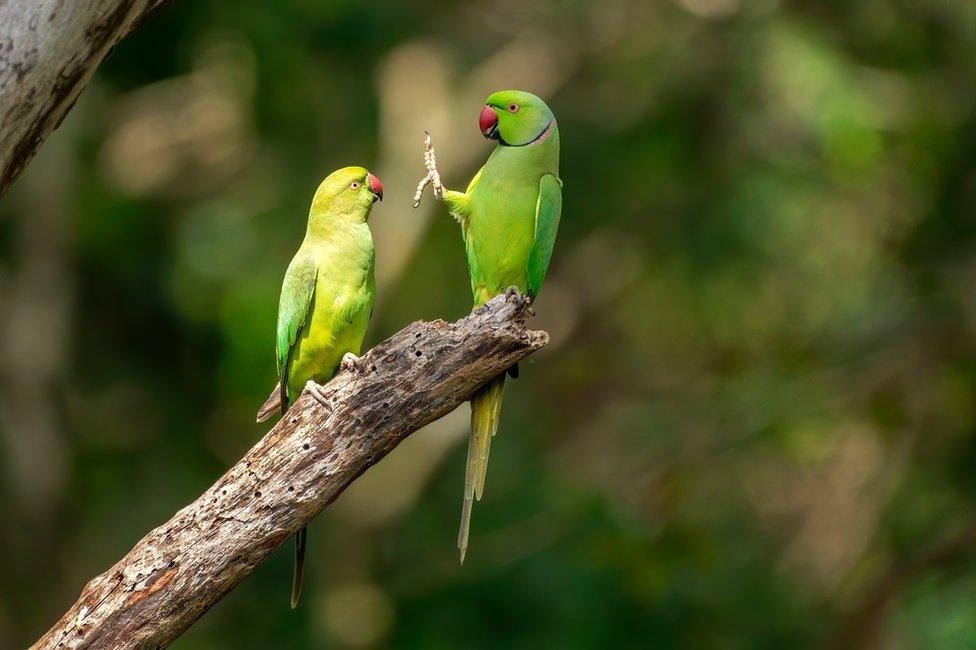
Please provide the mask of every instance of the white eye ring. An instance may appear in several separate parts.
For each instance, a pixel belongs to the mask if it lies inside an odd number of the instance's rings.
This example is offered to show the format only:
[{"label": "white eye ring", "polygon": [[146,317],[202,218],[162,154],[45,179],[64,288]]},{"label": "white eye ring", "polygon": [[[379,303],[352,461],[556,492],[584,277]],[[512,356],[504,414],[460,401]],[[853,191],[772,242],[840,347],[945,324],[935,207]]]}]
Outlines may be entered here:
[{"label": "white eye ring", "polygon": [[355,190],[359,188],[361,184],[359,181],[353,181],[350,185],[349,187],[353,190]]}]

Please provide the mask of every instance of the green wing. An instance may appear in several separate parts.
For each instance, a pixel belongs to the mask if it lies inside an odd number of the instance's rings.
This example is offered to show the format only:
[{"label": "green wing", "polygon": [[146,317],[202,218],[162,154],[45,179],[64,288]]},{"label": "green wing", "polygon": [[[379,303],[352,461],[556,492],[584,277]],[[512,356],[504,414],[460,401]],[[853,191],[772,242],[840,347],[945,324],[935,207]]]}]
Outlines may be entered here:
[{"label": "green wing", "polygon": [[527,274],[527,285],[528,295],[534,299],[538,294],[548,269],[561,215],[561,192],[562,182],[555,176],[551,174],[545,174],[540,181],[539,197],[537,201],[534,242],[529,256]]},{"label": "green wing", "polygon": [[311,313],[317,278],[317,266],[310,256],[299,253],[293,258],[286,272],[282,287],[278,313],[276,349],[278,376],[281,381],[281,402],[282,414],[288,407],[288,377],[292,351]]}]

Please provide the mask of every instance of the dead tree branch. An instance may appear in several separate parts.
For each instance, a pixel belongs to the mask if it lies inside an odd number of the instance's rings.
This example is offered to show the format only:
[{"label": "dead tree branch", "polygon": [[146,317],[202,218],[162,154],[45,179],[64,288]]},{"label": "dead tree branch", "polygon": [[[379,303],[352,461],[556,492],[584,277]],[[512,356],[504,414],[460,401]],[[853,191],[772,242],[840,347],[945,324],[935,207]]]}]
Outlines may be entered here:
[{"label": "dead tree branch", "polygon": [[112,47],[166,0],[110,0],[71,2],[60,0],[10,0],[0,3],[0,198],[32,158],[38,147],[61,122]]},{"label": "dead tree branch", "polygon": [[496,297],[484,307],[451,325],[442,321],[414,323],[365,354],[355,371],[342,372],[322,389],[330,406],[324,406],[306,392],[275,427],[206,492],[164,524],[147,534],[124,558],[86,585],[75,605],[32,647],[37,648],[152,648],[166,646],[255,569],[269,554],[317,515],[355,479],[412,432],[455,409],[482,384],[548,342],[546,332],[526,330],[524,320],[531,311],[521,297],[512,295]]}]

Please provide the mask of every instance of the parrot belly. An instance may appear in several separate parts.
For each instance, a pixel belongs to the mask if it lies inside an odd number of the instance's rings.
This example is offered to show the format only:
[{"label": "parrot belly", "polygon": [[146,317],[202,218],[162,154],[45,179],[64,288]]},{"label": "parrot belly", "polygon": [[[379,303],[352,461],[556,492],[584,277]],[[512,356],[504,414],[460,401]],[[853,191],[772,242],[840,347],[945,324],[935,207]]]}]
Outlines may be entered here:
[{"label": "parrot belly", "polygon": [[536,211],[538,196],[538,178],[508,182],[501,178],[492,178],[487,169],[472,196],[466,245],[474,302],[476,307],[513,286],[526,293],[528,260],[534,242]]},{"label": "parrot belly", "polygon": [[289,395],[292,400],[297,399],[309,378],[323,384],[334,376],[345,353],[350,352],[358,356],[367,328],[374,297],[372,282],[364,281],[353,285],[330,281],[320,276],[316,288],[310,321],[303,330],[293,350],[289,376]]}]

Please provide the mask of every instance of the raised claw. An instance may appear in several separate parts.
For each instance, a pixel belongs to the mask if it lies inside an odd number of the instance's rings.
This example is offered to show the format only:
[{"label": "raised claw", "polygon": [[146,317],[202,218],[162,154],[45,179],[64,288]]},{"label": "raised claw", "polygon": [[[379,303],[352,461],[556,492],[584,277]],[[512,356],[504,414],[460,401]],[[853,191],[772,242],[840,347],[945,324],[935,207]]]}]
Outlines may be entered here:
[{"label": "raised claw", "polygon": [[428,184],[432,185],[434,197],[438,200],[443,200],[443,186],[437,169],[436,156],[430,133],[425,130],[424,149],[424,163],[427,170],[427,174],[419,183],[414,198],[414,208],[418,208],[421,201],[423,191]]}]

